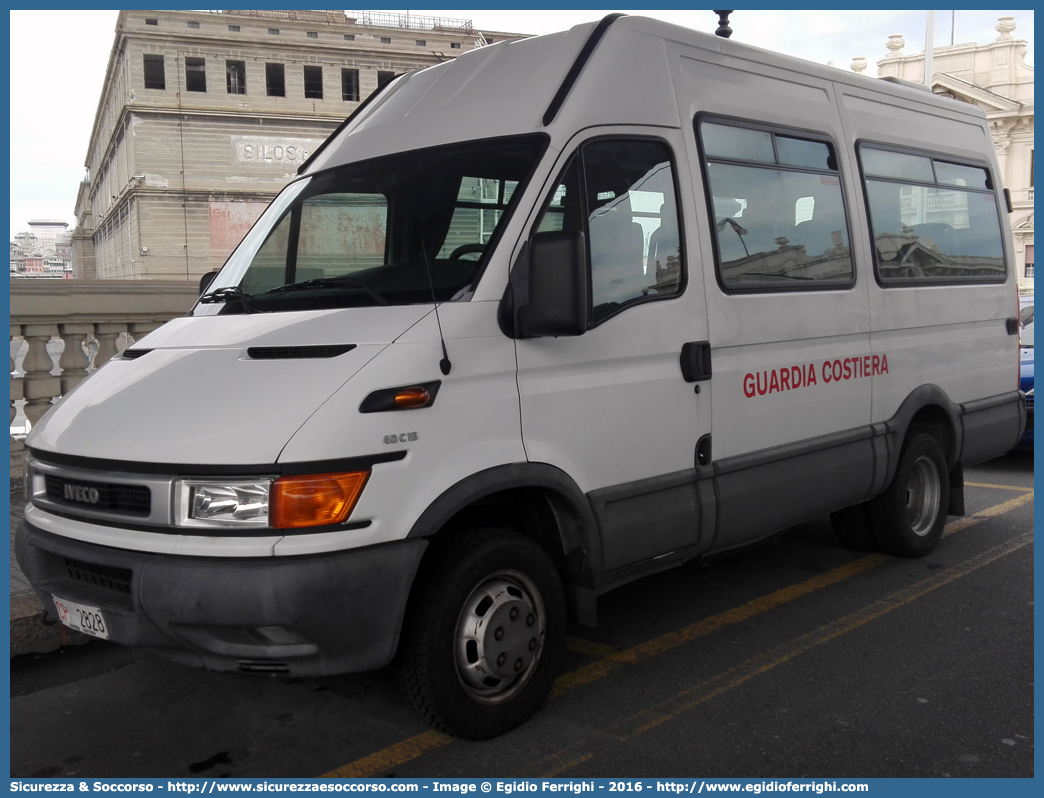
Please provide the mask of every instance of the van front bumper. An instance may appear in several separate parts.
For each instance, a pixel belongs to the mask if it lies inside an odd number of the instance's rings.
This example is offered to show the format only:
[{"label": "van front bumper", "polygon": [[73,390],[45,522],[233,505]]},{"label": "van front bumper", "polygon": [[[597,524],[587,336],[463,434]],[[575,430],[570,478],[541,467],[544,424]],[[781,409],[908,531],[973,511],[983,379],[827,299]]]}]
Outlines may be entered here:
[{"label": "van front bumper", "polygon": [[16,535],[16,553],[19,564],[49,613],[57,617],[53,596],[101,609],[111,641],[142,648],[182,663],[214,670],[313,676],[375,669],[389,663],[396,649],[409,591],[427,543],[422,538],[320,556],[251,559],[184,557],[148,554],[90,544],[52,534],[23,521]]}]

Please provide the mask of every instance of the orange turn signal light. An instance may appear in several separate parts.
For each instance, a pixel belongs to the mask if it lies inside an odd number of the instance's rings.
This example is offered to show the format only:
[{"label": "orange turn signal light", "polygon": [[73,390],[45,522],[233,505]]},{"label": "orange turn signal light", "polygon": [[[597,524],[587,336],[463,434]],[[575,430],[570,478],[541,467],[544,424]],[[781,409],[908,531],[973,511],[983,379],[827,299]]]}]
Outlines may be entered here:
[{"label": "orange turn signal light", "polygon": [[395,394],[394,401],[396,406],[405,409],[424,407],[431,402],[431,394],[425,387],[411,387],[399,391]]},{"label": "orange turn signal light", "polygon": [[273,482],[269,503],[269,524],[275,528],[299,528],[342,523],[347,519],[355,505],[369,476],[369,471],[281,477]]}]

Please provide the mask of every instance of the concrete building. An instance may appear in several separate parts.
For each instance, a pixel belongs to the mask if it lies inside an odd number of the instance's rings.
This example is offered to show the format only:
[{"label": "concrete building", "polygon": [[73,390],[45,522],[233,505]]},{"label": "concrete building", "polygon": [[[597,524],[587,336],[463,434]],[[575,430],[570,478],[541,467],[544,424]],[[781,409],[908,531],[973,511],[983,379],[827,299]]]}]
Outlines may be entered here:
[{"label": "concrete building", "polygon": [[64,221],[52,220],[30,220],[28,224],[29,230],[37,239],[41,247],[51,250],[55,250],[59,244],[67,244],[69,240],[68,223]]},{"label": "concrete building", "polygon": [[87,174],[76,199],[77,226],[71,238],[75,274],[82,278],[192,280],[221,265],[270,200],[293,176],[310,153],[381,83],[405,71],[422,68],[492,42],[521,35],[476,30],[469,21],[375,12],[297,11],[121,11],[87,154]]},{"label": "concrete building", "polygon": [[[933,92],[983,107],[989,121],[1004,186],[1010,190],[1015,209],[1010,218],[1014,235],[1020,292],[1029,293],[1033,291],[1034,135],[1034,69],[1025,63],[1026,40],[1013,37],[1017,22],[1011,17],[1001,17],[995,27],[1000,36],[989,44],[960,44],[933,48],[931,84]],[[887,44],[889,54],[878,62],[878,76],[891,76],[925,84],[925,54],[904,55],[905,39],[897,34],[889,37]]]},{"label": "concrete building", "polygon": [[10,273],[12,277],[42,277],[63,279],[72,277],[70,236],[67,231],[68,223],[60,221],[35,220],[28,222],[30,230],[16,234],[10,244]]}]

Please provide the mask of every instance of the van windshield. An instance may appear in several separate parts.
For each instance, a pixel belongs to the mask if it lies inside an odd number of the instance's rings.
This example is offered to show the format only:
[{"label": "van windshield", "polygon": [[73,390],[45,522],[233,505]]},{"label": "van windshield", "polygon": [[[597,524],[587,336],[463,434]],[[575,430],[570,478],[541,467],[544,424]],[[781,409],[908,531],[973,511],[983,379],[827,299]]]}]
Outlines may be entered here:
[{"label": "van windshield", "polygon": [[467,299],[546,144],[545,136],[527,136],[406,152],[332,169],[292,183],[281,193],[233,253],[193,311],[194,315],[410,304]]}]

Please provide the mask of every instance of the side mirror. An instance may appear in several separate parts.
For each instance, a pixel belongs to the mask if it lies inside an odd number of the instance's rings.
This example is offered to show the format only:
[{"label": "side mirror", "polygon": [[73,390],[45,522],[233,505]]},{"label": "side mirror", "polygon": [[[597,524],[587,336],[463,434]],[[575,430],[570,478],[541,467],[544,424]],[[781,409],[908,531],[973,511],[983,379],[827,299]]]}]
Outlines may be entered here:
[{"label": "side mirror", "polygon": [[521,337],[560,336],[579,336],[587,332],[590,310],[589,291],[587,279],[585,235],[579,231],[537,233],[530,240],[527,288],[528,303],[518,308],[516,328]]},{"label": "side mirror", "polygon": [[216,277],[218,273],[216,270],[204,273],[200,278],[199,283],[199,295],[203,295],[205,293]]}]

